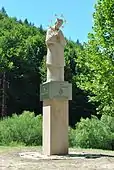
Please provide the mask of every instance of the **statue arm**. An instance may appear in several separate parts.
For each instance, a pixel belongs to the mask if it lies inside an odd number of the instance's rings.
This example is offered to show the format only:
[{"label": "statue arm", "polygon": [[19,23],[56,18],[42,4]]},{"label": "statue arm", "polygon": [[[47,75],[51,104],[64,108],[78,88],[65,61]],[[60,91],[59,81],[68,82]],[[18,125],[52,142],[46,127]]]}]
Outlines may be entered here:
[{"label": "statue arm", "polygon": [[47,45],[50,44],[54,44],[56,39],[55,40],[55,36],[51,30],[49,29],[47,32],[46,36],[46,40],[45,40]]},{"label": "statue arm", "polygon": [[63,47],[66,45],[66,41],[63,34],[61,30],[60,30],[59,34],[60,38],[60,42]]},{"label": "statue arm", "polygon": [[58,42],[59,43],[64,47],[66,45],[66,41],[63,34],[61,30],[59,30],[59,31],[55,33],[50,29],[48,31],[47,29],[46,40],[46,44],[47,46],[51,44],[54,44]]}]

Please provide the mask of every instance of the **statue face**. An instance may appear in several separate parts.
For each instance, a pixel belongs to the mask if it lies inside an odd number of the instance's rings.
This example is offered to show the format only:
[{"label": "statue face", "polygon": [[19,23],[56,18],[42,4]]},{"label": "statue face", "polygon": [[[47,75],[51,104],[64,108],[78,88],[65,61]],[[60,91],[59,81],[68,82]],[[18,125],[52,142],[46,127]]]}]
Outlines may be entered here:
[{"label": "statue face", "polygon": [[55,24],[55,28],[58,29],[62,26],[63,22],[63,20],[62,19],[58,19],[57,17],[57,20]]}]

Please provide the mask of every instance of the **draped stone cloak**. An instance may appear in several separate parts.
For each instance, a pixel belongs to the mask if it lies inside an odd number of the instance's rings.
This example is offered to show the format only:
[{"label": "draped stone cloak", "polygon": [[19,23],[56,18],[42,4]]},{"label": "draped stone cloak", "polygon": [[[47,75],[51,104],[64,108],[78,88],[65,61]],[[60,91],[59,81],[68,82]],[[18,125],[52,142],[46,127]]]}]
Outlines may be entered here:
[{"label": "draped stone cloak", "polygon": [[50,27],[47,31],[46,37],[47,53],[46,62],[47,66],[49,65],[55,67],[63,67],[65,66],[64,53],[64,47],[66,44],[66,42],[63,34],[61,30],[58,31],[58,34],[59,38],[58,40],[56,34],[57,32],[51,28]]}]

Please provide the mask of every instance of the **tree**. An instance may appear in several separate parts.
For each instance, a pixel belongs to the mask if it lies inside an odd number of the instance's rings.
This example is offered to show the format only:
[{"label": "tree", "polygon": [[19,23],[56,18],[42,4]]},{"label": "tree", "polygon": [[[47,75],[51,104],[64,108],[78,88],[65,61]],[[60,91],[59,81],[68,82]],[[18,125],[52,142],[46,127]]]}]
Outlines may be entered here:
[{"label": "tree", "polygon": [[7,16],[7,15],[6,11],[4,7],[2,7],[0,11],[3,15]]},{"label": "tree", "polygon": [[97,111],[99,113],[114,116],[114,58],[113,60],[114,54],[114,43],[113,36],[114,20],[113,13],[114,5],[114,1],[112,0],[98,0],[97,4],[95,6],[94,20],[93,33],[89,33],[88,35],[89,39],[87,44],[84,45],[84,49],[82,50],[78,50],[77,66],[79,71],[79,74],[74,78],[76,82],[77,86],[86,91],[89,92],[89,99],[90,101],[98,104]]},{"label": "tree", "polygon": [[29,25],[29,23],[27,19],[27,17],[24,21],[24,24]]},{"label": "tree", "polygon": [[[16,113],[20,114],[24,110],[34,111],[36,113],[42,113],[42,107],[39,96],[40,94],[40,86],[41,82],[46,80],[46,71],[45,58],[46,54],[45,35],[46,31],[41,27],[37,28],[32,24],[28,24],[14,18],[11,18],[0,13],[0,57],[0,72],[2,75],[2,83],[3,81],[3,75],[5,71],[5,82],[9,84],[9,88],[5,85],[5,103],[7,107],[7,115],[11,115],[12,113]],[[70,81],[73,85],[73,99],[70,103],[70,125],[74,125],[78,121],[80,120],[81,116],[85,117],[89,115],[95,111],[93,105],[87,103],[87,93],[86,93],[79,89],[75,83],[74,78],[77,74],[77,66],[76,68],[77,60],[77,53],[78,49],[83,49],[83,47],[78,40],[76,43],[70,40],[67,40],[67,45],[65,49],[65,58],[66,62],[65,71],[65,81]],[[3,88],[3,82],[0,86],[1,92]],[[0,97],[0,103],[3,101]]]},{"label": "tree", "polygon": [[[3,87],[1,84],[0,88],[1,88],[2,92],[2,94],[6,94],[7,97],[8,96],[7,102],[4,97],[5,95],[2,95],[2,100],[0,97],[0,103],[4,103],[8,105],[7,113],[10,114],[15,112],[20,113],[24,110],[33,110],[36,112],[40,112],[39,90],[39,86],[41,81],[39,70],[39,67],[42,60],[46,52],[46,48],[44,43],[44,39],[45,35],[38,30],[40,29],[26,24],[22,22],[21,23],[9,17],[5,16],[3,16],[5,15],[1,13],[0,22],[0,72],[2,76],[5,72],[5,79],[3,75],[2,77],[2,85],[3,83],[4,82],[9,82],[9,89],[4,88],[2,88]],[[6,90],[4,92],[2,89]],[[7,90],[7,95],[6,93]]]}]

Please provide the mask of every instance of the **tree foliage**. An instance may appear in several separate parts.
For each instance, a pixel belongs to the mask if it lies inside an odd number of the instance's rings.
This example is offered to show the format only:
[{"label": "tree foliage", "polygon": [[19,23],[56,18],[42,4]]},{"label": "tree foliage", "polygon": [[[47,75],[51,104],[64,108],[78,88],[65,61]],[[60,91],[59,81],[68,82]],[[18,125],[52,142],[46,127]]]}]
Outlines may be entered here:
[{"label": "tree foliage", "polygon": [[74,78],[77,83],[77,86],[84,90],[89,92],[89,100],[98,104],[97,111],[98,113],[110,115],[114,116],[114,38],[113,40],[114,20],[113,12],[114,6],[114,1],[112,0],[98,0],[98,2],[95,6],[94,20],[93,33],[89,33],[88,35],[89,39],[87,44],[84,45],[84,49],[83,50],[79,50],[78,53],[77,65],[79,72],[79,74]]},{"label": "tree foliage", "polygon": [[[8,110],[10,113],[17,112],[22,112],[24,108],[26,110],[35,110],[36,108],[40,108],[39,102],[39,85],[41,81],[40,77],[39,68],[41,62],[43,58],[46,53],[45,40],[44,42],[45,36],[45,30],[44,32],[38,28],[34,27],[33,25],[29,24],[27,20],[23,22],[17,21],[16,18],[11,18],[6,15],[3,10],[0,13],[0,72],[1,78],[4,71],[6,74],[6,79],[5,81],[9,83],[9,88],[6,87],[5,92],[5,96],[7,99],[7,104]],[[36,105],[37,101],[39,103]]]},{"label": "tree foliage", "polygon": [[[0,71],[1,75],[0,76],[2,78],[5,71],[5,88],[4,92],[6,100],[7,110],[7,114],[10,115],[15,112],[20,114],[24,110],[34,111],[36,113],[42,113],[41,106],[42,106],[39,99],[40,91],[39,92],[40,83],[46,81],[46,71],[45,58],[46,54],[45,37],[45,29],[44,31],[41,24],[39,28],[36,27],[26,19],[24,21],[18,20],[14,17],[13,18],[9,17],[4,8],[0,13]],[[76,75],[85,74],[84,69],[82,68],[85,63],[81,62],[83,61],[81,57],[82,55],[87,56],[87,48],[83,47],[77,39],[77,43],[67,39],[67,45],[65,48],[65,59],[66,63],[65,70],[65,81],[70,81],[73,85],[73,98],[70,102],[69,116],[70,120],[70,124],[73,125],[80,120],[81,116],[86,118],[86,116],[90,117],[91,114],[95,114],[96,103],[92,104],[87,102],[87,98],[88,92],[85,85],[83,89],[79,84],[79,76]],[[2,92],[3,85],[0,84],[0,88]],[[0,93],[0,102],[1,100],[1,91]],[[91,70],[88,68],[89,72]],[[81,66],[79,69],[79,65]]]}]

